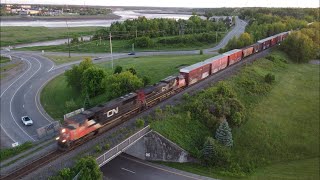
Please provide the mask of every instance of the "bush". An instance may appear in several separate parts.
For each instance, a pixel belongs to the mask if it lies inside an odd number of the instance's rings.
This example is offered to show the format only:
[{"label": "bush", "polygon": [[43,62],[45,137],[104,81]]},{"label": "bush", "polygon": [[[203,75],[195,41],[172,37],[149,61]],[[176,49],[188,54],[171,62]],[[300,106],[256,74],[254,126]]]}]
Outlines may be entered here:
[{"label": "bush", "polygon": [[96,145],[95,149],[97,153],[100,153],[102,151],[102,147],[100,145]]},{"label": "bush", "polygon": [[134,44],[135,42],[136,47],[144,48],[148,47],[152,47],[154,44],[152,40],[148,37],[142,36],[144,37],[138,37],[134,39]]},{"label": "bush", "polygon": [[275,80],[275,75],[271,73],[269,73],[265,75],[265,79],[264,77],[266,83],[272,84]]},{"label": "bush", "polygon": [[109,150],[110,148],[110,144],[108,143],[106,144],[105,145],[105,150]]},{"label": "bush", "polygon": [[139,128],[145,127],[144,126],[145,122],[143,121],[145,120],[139,119],[135,122],[136,127]]},{"label": "bush", "polygon": [[204,50],[200,49],[200,55],[203,55],[203,51]]},{"label": "bush", "polygon": [[114,74],[118,74],[121,73],[123,68],[120,66],[118,65],[115,67]]}]

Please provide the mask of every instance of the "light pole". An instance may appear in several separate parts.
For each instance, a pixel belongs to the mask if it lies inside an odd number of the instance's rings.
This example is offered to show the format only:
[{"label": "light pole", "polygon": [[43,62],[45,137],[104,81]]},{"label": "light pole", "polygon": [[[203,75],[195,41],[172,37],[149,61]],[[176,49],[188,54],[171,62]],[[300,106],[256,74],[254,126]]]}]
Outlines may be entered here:
[{"label": "light pole", "polygon": [[70,39],[69,33],[69,29],[68,24],[66,19],[67,31],[68,41],[68,45],[69,59],[71,57],[70,52],[70,42],[69,37]]},{"label": "light pole", "polygon": [[110,48],[111,56],[112,66],[112,70],[114,65],[113,63],[113,59],[112,48],[112,42],[111,37],[112,39],[111,30],[109,34],[110,40]]}]

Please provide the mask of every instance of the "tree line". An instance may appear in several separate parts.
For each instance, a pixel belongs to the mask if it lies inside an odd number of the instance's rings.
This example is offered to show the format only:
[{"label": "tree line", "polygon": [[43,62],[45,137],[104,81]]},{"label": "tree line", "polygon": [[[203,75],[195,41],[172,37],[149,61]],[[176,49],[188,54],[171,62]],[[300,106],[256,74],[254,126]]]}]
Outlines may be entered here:
[{"label": "tree line", "polygon": [[108,39],[110,31],[112,34],[112,38],[115,39],[126,39],[126,40],[144,36],[151,38],[171,36],[182,35],[187,34],[206,33],[216,31],[226,31],[228,28],[224,21],[220,21],[216,22],[209,20],[202,20],[198,15],[193,15],[187,20],[180,19],[176,21],[175,19],[166,19],[162,18],[148,19],[145,17],[141,17],[132,20],[128,19],[123,22],[116,22],[112,23],[109,29],[101,29],[96,32],[93,39]]}]

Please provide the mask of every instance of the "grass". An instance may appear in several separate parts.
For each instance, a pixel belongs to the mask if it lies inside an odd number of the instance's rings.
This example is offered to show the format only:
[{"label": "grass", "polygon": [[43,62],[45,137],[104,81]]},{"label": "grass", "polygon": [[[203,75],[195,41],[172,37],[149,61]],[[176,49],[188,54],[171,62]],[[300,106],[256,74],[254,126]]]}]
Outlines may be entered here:
[{"label": "grass", "polygon": [[[109,40],[102,40],[100,44],[100,40],[95,40],[93,41],[85,42],[77,44],[72,44],[70,50],[71,52],[84,53],[82,52],[91,53],[103,53],[110,52],[110,45]],[[205,43],[182,44],[165,44],[165,45],[157,43],[154,47],[142,48],[135,48],[135,51],[163,51],[167,50],[171,51],[176,50],[186,50],[203,49],[207,48],[214,47],[216,43],[214,42],[209,44]],[[128,52],[132,51],[132,41],[130,40],[113,40],[112,42],[112,46],[113,52]],[[64,44],[66,45],[46,46],[29,47],[23,48],[18,49],[21,50],[41,51],[40,50],[59,52],[67,52],[68,50],[68,45]],[[219,34],[218,43],[225,35],[225,33],[221,33]],[[167,38],[170,38],[174,36],[171,36]]]},{"label": "grass", "polygon": [[3,66],[0,67],[0,72],[3,72],[8,71],[14,68],[20,64],[18,63],[12,63],[14,64],[10,64]]},{"label": "grass", "polygon": [[10,62],[10,59],[6,57],[0,56],[0,63],[3,63]]},{"label": "grass", "polygon": [[[57,28],[37,27],[1,27],[0,33],[1,39],[1,47],[6,46],[27,43],[35,42],[52,40],[57,39],[66,38],[68,37],[68,33],[67,28],[63,27],[64,28]],[[77,36],[91,35],[100,27],[70,27],[69,30],[70,36],[76,35]]]},{"label": "grass", "polygon": [[82,60],[87,57],[89,58],[93,58],[89,56],[72,56],[69,58],[68,56],[64,56],[48,55],[43,55],[46,57],[50,59],[57,65],[63,64],[65,63],[77,61]]},{"label": "grass", "polygon": [[[225,81],[232,86],[238,97],[248,110],[246,121],[242,126],[233,128],[233,135],[234,145],[231,151],[231,162],[237,166],[226,168],[214,167],[216,168],[204,167],[198,164],[182,164],[170,163],[167,165],[180,169],[203,175],[217,178],[228,179],[235,177],[239,177],[257,179],[292,179],[318,179],[319,175],[319,65],[306,64],[292,64],[290,63],[285,66],[278,66],[265,59],[261,59],[243,70],[237,75]],[[190,131],[193,134],[210,131],[208,127],[198,126],[198,123],[187,125],[181,125],[181,119],[168,116],[165,120],[152,122],[152,128],[172,140],[195,156],[198,156],[194,152],[203,146],[199,143],[199,139],[205,139],[205,136],[195,138],[189,136],[190,127],[195,127]],[[258,95],[254,93],[250,93],[252,87],[243,85],[244,80],[253,80],[260,81],[268,71],[276,75],[276,81],[268,93]],[[273,55],[282,58],[287,58],[284,54],[277,52]],[[174,114],[174,116],[178,116],[184,112]],[[258,85],[255,90],[260,90]],[[190,122],[197,122],[194,119]]]},{"label": "grass", "polygon": [[27,142],[25,143],[24,143],[18,146],[13,148],[1,149],[0,150],[0,161],[2,161],[14,156],[29,149],[33,147],[33,144],[31,142]]},{"label": "grass", "polygon": [[[124,69],[131,67],[134,67],[140,76],[149,76],[152,84],[168,76],[179,72],[180,67],[195,63],[207,59],[213,55],[185,55],[183,56],[158,56],[133,58],[127,58],[114,61],[114,66],[118,65],[123,66]],[[59,120],[63,120],[63,115],[73,110],[66,108],[66,102],[73,100],[78,108],[83,107],[84,100],[85,98],[81,96],[80,92],[74,90],[67,86],[66,78],[64,75],[60,75],[51,81],[46,85],[41,93],[41,102],[44,108],[49,115],[53,118]],[[90,99],[91,104],[98,104],[104,102],[106,102],[107,94],[103,94],[94,98]],[[106,62],[97,65],[104,68],[111,72],[111,62]]]}]

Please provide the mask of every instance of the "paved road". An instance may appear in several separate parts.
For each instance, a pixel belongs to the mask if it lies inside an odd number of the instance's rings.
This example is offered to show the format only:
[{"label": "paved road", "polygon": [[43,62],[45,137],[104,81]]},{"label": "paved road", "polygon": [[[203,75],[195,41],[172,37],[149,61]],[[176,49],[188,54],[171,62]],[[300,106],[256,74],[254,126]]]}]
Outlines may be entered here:
[{"label": "paved road", "polygon": [[[36,129],[49,124],[54,120],[48,116],[43,109],[39,101],[39,94],[43,86],[54,77],[62,73],[67,69],[69,69],[72,65],[80,62],[80,57],[78,61],[56,66],[55,66],[53,62],[37,53],[33,52],[14,52],[16,51],[7,52],[2,50],[0,54],[9,54],[22,59],[22,61],[26,63],[28,67],[26,71],[5,84],[1,84],[1,125],[1,136],[5,136],[8,138],[1,138],[7,141],[1,141],[2,146],[10,147],[13,142],[19,142],[20,144],[27,141],[38,141]],[[205,50],[205,53],[211,53],[217,49],[226,45],[229,39],[242,33],[243,33],[246,23],[241,20],[237,19],[236,25],[222,41],[217,47]],[[193,51],[180,51],[158,52],[138,52],[136,56],[166,55],[183,54],[199,54],[198,49]],[[21,123],[21,117],[25,115],[29,116],[35,121],[33,126],[26,127]],[[100,60],[94,61],[95,64],[103,61],[108,61],[111,59],[110,54],[91,54],[89,55],[104,57]],[[114,53],[114,59],[129,57],[127,54],[119,53]],[[53,54],[57,54],[62,55],[67,53],[50,53]]]},{"label": "paved road", "polygon": [[214,180],[211,178],[205,177],[178,170],[171,168],[143,161],[125,154],[121,154],[111,161],[102,167],[100,168],[103,173],[104,179],[111,180],[156,180],[201,180],[205,179],[210,180]]}]

